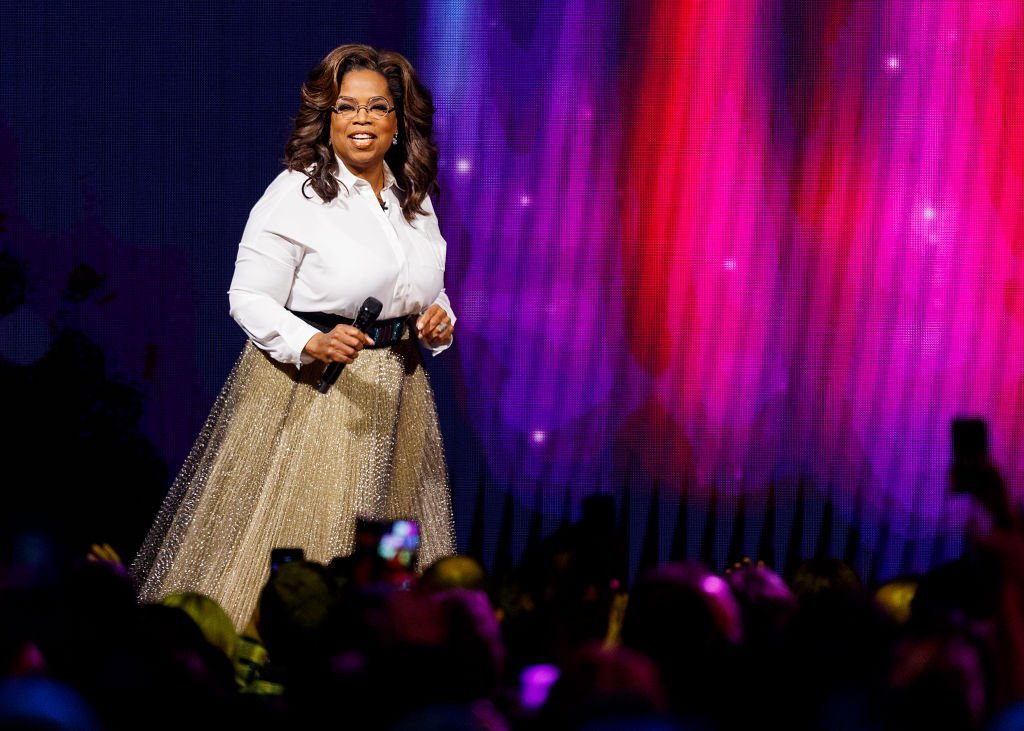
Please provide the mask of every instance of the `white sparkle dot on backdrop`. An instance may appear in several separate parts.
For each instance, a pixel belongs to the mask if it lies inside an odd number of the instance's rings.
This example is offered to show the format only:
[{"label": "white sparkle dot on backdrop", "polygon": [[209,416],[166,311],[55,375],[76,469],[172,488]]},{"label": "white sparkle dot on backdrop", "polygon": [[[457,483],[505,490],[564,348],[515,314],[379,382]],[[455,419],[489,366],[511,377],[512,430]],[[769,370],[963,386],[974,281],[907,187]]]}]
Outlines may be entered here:
[{"label": "white sparkle dot on backdrop", "polygon": [[471,163],[468,159],[464,158],[460,158],[456,163],[456,168],[458,172],[463,173],[467,173],[471,171],[472,167]]},{"label": "white sparkle dot on backdrop", "polygon": [[527,207],[531,205],[531,197],[528,195],[522,195],[520,199],[520,206]]},{"label": "white sparkle dot on backdrop", "polygon": [[730,271],[734,271],[737,267],[737,263],[735,259],[731,258],[728,258],[723,261],[723,269]]},{"label": "white sparkle dot on backdrop", "polygon": [[542,430],[536,430],[532,432],[531,437],[532,441],[536,444],[542,444],[546,439],[546,433]]},{"label": "white sparkle dot on backdrop", "polygon": [[928,206],[923,209],[923,216],[925,220],[930,221],[934,220],[936,216],[936,212],[934,208],[930,206]]},{"label": "white sparkle dot on backdrop", "polygon": [[887,64],[888,68],[892,71],[896,71],[900,70],[901,66],[901,61],[899,57],[895,55],[890,55],[887,60]]}]

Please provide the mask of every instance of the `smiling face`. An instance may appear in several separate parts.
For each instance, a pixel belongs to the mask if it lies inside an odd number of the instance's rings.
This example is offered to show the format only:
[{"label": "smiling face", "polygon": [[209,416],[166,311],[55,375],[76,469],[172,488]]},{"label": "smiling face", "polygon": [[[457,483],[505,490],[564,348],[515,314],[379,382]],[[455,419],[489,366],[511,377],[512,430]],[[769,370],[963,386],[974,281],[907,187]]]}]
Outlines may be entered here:
[{"label": "smiling face", "polygon": [[[382,166],[385,155],[392,145],[392,140],[397,128],[397,112],[393,111],[379,120],[371,116],[366,108],[358,108],[354,116],[345,119],[340,113],[332,112],[330,133],[333,148],[348,170],[358,176],[370,180],[382,175]],[[347,72],[342,78],[337,102],[354,106],[367,104],[375,97],[384,97],[393,108],[394,102],[384,76],[376,71],[360,69]]]}]

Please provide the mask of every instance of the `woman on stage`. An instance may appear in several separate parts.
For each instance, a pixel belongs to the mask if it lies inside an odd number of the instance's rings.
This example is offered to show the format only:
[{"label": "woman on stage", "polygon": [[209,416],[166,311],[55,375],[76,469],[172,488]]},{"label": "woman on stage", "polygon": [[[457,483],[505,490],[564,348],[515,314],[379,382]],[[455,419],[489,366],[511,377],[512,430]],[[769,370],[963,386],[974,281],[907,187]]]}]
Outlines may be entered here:
[{"label": "woman on stage", "polygon": [[[285,167],[253,208],[241,240],[229,294],[231,314],[249,338],[133,565],[144,602],[175,592],[198,591],[218,601],[240,630],[248,620],[268,575],[271,548],[302,547],[307,558],[323,562],[351,551],[356,517],[416,519],[421,527],[420,567],[454,551],[454,533],[446,469],[434,402],[416,340],[436,354],[451,345],[455,320],[443,283],[446,248],[428,195],[436,188],[437,149],[432,139],[433,105],[429,94],[404,56],[361,45],[344,45],[331,52],[309,75],[284,159]],[[384,304],[375,327],[364,333],[350,324],[368,296]],[[316,385],[329,363],[345,364],[344,371],[325,394]]]}]

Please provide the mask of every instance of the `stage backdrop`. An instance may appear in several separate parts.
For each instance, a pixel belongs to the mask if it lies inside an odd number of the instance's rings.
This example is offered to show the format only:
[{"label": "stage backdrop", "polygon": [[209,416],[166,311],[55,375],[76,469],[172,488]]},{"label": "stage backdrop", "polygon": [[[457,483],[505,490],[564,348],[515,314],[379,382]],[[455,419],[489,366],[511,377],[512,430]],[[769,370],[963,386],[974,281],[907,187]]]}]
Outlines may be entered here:
[{"label": "stage backdrop", "polygon": [[604,492],[615,500],[631,568],[672,557],[701,557],[717,566],[745,554],[780,564],[816,553],[844,557],[874,579],[928,567],[959,552],[967,510],[946,488],[950,420],[959,413],[988,419],[995,457],[1015,485],[1024,475],[1024,257],[1024,13],[1018,0],[921,0],[533,1],[390,0],[382,3],[21,3],[0,9],[0,276],[3,286],[0,355],[9,429],[4,550],[17,562],[41,562],[54,547],[108,539],[131,553],[244,342],[227,313],[226,291],[246,213],[276,172],[305,74],[326,52],[342,42],[368,42],[407,54],[434,93],[441,156],[439,214],[448,245],[447,286],[459,318],[457,346],[428,364],[438,396],[455,496],[460,547],[498,563],[516,559],[527,544],[577,516],[585,496]]}]

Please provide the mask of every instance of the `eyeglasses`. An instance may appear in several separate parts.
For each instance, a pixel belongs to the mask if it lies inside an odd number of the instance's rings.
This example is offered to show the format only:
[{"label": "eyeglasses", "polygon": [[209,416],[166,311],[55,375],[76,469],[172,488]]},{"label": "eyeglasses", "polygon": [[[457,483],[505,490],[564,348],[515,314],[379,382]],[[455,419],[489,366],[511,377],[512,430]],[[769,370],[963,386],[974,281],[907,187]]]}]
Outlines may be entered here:
[{"label": "eyeglasses", "polygon": [[347,98],[343,98],[334,106],[329,108],[343,119],[350,119],[358,114],[359,109],[366,109],[368,116],[374,119],[382,119],[396,109],[383,97],[371,97],[366,104],[356,104],[354,99]]}]

